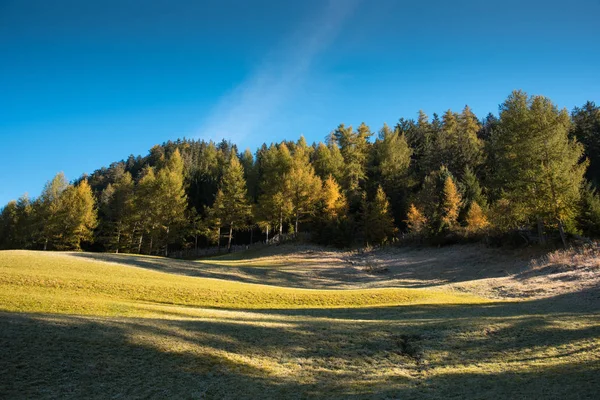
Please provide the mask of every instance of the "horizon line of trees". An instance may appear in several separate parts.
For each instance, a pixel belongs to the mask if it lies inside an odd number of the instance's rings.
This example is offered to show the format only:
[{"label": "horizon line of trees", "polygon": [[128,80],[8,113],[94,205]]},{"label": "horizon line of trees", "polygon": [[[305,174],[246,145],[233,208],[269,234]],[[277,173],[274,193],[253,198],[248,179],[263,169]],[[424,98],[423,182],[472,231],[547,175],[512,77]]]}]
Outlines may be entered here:
[{"label": "horizon line of trees", "polygon": [[303,231],[315,243],[344,247],[359,244],[384,244],[401,238],[436,243],[448,240],[473,240],[488,236],[510,241],[511,234],[527,232],[541,244],[556,236],[566,245],[569,235],[600,236],[600,198],[596,191],[600,181],[600,108],[590,101],[568,113],[543,96],[529,96],[522,91],[513,91],[501,105],[498,118],[491,113],[480,121],[467,105],[460,113],[449,110],[430,119],[422,110],[415,121],[401,118],[393,128],[384,124],[376,136],[364,122],[357,129],[341,124],[322,142],[308,145],[304,138],[261,146],[254,154],[248,149],[240,154],[235,144],[225,141],[218,143],[183,139],[154,146],[146,157],[136,156],[104,167],[69,184],[61,172],[48,182],[39,198],[29,199],[26,195],[7,204],[0,212],[0,250],[13,248],[109,251],[168,255],[171,250],[248,243]]}]

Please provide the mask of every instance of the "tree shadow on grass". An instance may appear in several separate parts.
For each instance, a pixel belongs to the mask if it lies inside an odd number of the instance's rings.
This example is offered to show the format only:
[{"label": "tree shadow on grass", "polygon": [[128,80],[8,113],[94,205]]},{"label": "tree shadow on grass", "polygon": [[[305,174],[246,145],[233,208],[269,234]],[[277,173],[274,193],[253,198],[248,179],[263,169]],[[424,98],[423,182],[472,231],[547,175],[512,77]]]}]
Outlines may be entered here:
[{"label": "tree shadow on grass", "polygon": [[[339,277],[339,273],[330,274],[319,277],[305,271],[293,270],[299,265],[295,262],[278,261],[274,264],[247,266],[232,266],[215,263],[209,261],[197,262],[178,260],[166,258],[124,254],[98,253],[68,253],[75,257],[132,266],[162,272],[187,276],[220,279],[239,282],[300,288],[315,287],[334,287],[340,284]],[[304,260],[303,264],[310,264],[311,260]]]},{"label": "tree shadow on grass", "polygon": [[[563,297],[532,302],[483,304],[479,305],[383,307],[372,309],[253,310],[242,313],[224,310],[210,318],[186,319],[111,319],[1,313],[0,321],[0,397],[13,398],[345,398],[353,399],[366,398],[595,398],[600,387],[600,312],[593,306],[574,309],[569,297]],[[560,325],[573,319],[574,325]]]}]

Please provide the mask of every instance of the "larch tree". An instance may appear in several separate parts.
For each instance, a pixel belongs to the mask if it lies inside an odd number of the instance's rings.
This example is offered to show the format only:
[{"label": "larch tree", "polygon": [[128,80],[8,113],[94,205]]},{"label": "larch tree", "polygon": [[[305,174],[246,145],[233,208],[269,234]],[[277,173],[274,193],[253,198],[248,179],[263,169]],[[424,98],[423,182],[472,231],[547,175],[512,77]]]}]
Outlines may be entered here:
[{"label": "larch tree", "polygon": [[421,189],[415,197],[415,203],[417,207],[427,220],[427,227],[428,233],[434,236],[447,232],[456,221],[460,204],[460,196],[454,182],[452,175],[446,167],[444,165],[436,171],[430,173],[425,179]]},{"label": "larch tree", "polygon": [[411,204],[408,210],[406,222],[407,226],[409,232],[416,235],[422,235],[426,232],[427,224],[427,219],[419,209],[413,204]]},{"label": "larch tree", "polygon": [[410,184],[409,179],[409,170],[412,154],[412,150],[407,143],[405,135],[400,133],[399,129],[392,131],[385,123],[383,127],[380,131],[378,139],[374,143],[373,148],[374,158],[373,163],[375,182],[380,182],[391,201],[392,213],[396,221],[400,222],[406,213],[408,192]]},{"label": "larch tree", "polygon": [[544,243],[544,225],[549,224],[558,228],[562,241],[566,246],[566,239],[564,230],[565,222],[571,222],[575,217],[587,163],[581,161],[584,149],[581,144],[569,138],[570,122],[569,115],[566,110],[560,110],[548,99],[542,96],[528,97],[526,93],[515,90],[501,106],[499,129],[495,131],[491,139],[497,165],[496,178],[506,198],[513,206],[515,213],[512,219],[526,223],[537,220],[540,242]]},{"label": "larch tree", "polygon": [[63,248],[81,250],[81,241],[93,241],[93,232],[97,224],[97,210],[95,206],[95,199],[88,181],[85,179],[75,186],[69,185],[62,195],[60,201],[61,205],[61,209],[60,213],[62,221],[62,238],[60,246]]},{"label": "larch tree", "polygon": [[261,166],[262,178],[260,187],[262,193],[259,199],[259,206],[262,214],[267,221],[275,221],[278,226],[280,235],[283,235],[283,225],[292,212],[292,205],[288,182],[288,176],[290,172],[292,164],[292,157],[287,146],[283,143],[278,146],[273,145],[266,150],[261,159]]},{"label": "larch tree", "polygon": [[451,176],[446,176],[443,187],[443,190],[440,205],[440,213],[442,222],[446,229],[451,229],[456,225],[461,205],[461,197]]},{"label": "larch tree", "polygon": [[184,164],[178,149],[168,158],[165,166],[158,173],[156,179],[158,202],[157,214],[159,224],[164,231],[165,238],[164,241],[165,247],[164,254],[168,256],[168,247],[172,242],[176,241],[181,233],[181,228],[186,219],[185,213],[187,208],[187,195],[185,189],[183,172]]},{"label": "larch tree", "polygon": [[471,233],[476,233],[489,226],[489,222],[482,209],[476,201],[473,201],[470,206],[465,219],[467,226],[467,231]]},{"label": "larch tree", "polygon": [[102,193],[100,206],[103,216],[104,225],[103,229],[106,233],[108,246],[117,253],[127,248],[127,244],[130,237],[134,220],[135,211],[134,206],[134,182],[129,172],[125,172],[117,176],[114,184],[109,184]]},{"label": "larch tree", "polygon": [[62,194],[67,189],[68,184],[63,173],[60,172],[50,181],[46,184],[35,206],[36,214],[36,224],[42,240],[44,250],[48,250],[48,244],[60,240],[63,233],[61,215],[62,208],[61,201]]},{"label": "larch tree", "polygon": [[313,167],[309,162],[309,155],[305,143],[299,141],[296,147],[292,158],[290,171],[286,178],[287,191],[290,196],[291,203],[294,220],[295,233],[299,233],[299,221],[305,215],[313,213],[316,203],[319,199],[321,192],[322,183],[319,177],[315,175]]},{"label": "larch tree", "polygon": [[6,206],[4,206],[0,212],[0,249],[7,249],[18,248],[18,242],[15,234],[19,221],[17,203],[15,200],[11,200]]},{"label": "larch tree", "polygon": [[391,238],[393,238],[397,231],[391,212],[389,202],[386,195],[381,186],[378,186],[375,197],[372,202],[363,202],[363,224],[365,239],[368,244],[384,244]]},{"label": "larch tree", "polygon": [[160,199],[158,193],[158,188],[156,176],[153,167],[146,167],[142,172],[142,176],[136,186],[134,194],[135,219],[134,226],[137,242],[137,253],[141,253],[145,236],[149,237],[149,253],[151,253],[153,248],[155,235],[160,225]]},{"label": "larch tree", "polygon": [[343,124],[339,125],[335,131],[334,136],[338,144],[345,163],[344,166],[343,181],[349,197],[359,198],[358,194],[364,187],[364,183],[367,176],[366,170],[370,146],[368,141],[372,134],[368,126],[362,123],[355,132],[351,126],[347,127]]},{"label": "larch tree", "polygon": [[228,244],[227,248],[230,252],[232,243],[233,231],[236,229],[240,229],[246,225],[247,221],[251,214],[251,207],[248,201],[247,189],[244,174],[243,168],[236,155],[232,153],[229,165],[225,170],[221,182],[220,187],[217,193],[213,207],[215,216],[220,220],[222,225],[228,228]]},{"label": "larch tree", "polygon": [[246,182],[248,190],[248,196],[253,202],[257,200],[258,194],[258,177],[258,171],[256,163],[254,162],[254,158],[250,149],[246,149],[242,155],[240,160],[243,168],[244,174],[244,178]]},{"label": "larch tree", "polygon": [[333,136],[330,136],[327,144],[320,142],[316,147],[313,153],[313,158],[312,163],[316,173],[321,179],[325,180],[330,174],[337,180],[343,179],[344,160]]},{"label": "larch tree", "polygon": [[323,187],[321,192],[321,196],[323,201],[323,211],[327,219],[335,219],[343,216],[347,213],[348,205],[346,198],[339,185],[331,174],[323,183]]}]

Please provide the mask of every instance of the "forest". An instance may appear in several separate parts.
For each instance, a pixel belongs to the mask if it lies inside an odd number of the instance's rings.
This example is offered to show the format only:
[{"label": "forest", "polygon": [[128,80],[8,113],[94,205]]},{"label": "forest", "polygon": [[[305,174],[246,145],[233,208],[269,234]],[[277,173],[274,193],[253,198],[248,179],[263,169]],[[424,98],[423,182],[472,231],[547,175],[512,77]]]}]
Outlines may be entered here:
[{"label": "forest", "polygon": [[82,250],[163,255],[182,250],[194,251],[214,245],[229,250],[233,244],[249,244],[266,241],[301,240],[338,247],[371,246],[394,243],[444,244],[477,240],[499,245],[567,245],[572,238],[600,237],[600,198],[596,190],[600,184],[600,107],[589,101],[569,112],[559,108],[548,98],[514,90],[499,107],[499,114],[478,118],[467,105],[459,112],[450,110],[430,117],[420,110],[417,120],[400,118],[394,126],[383,125],[377,133],[364,123],[355,128],[341,124],[321,142],[309,145],[304,138],[263,145],[253,153],[249,148],[241,153],[234,143],[183,139],[153,146],[146,156],[132,156],[69,182],[61,172],[49,181],[38,198],[24,196],[5,205],[0,214],[0,249]]}]

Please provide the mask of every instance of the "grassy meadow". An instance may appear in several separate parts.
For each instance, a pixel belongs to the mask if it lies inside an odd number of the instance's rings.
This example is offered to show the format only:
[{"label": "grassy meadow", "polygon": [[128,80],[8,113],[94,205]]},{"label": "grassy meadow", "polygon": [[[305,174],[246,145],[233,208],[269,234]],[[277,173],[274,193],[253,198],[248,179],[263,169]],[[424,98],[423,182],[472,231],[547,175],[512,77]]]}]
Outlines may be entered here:
[{"label": "grassy meadow", "polygon": [[[375,398],[488,399],[503,398],[596,398],[600,388],[600,297],[597,287],[582,286],[581,290],[537,297],[507,300],[487,297],[481,292],[491,284],[489,266],[472,260],[468,272],[464,266],[448,282],[432,281],[422,270],[451,259],[447,253],[408,253],[406,261],[392,265],[389,260],[402,260],[402,254],[357,264],[352,255],[311,251],[300,254],[249,253],[195,261],[180,261],[148,256],[2,251],[0,258],[0,398],[233,398]],[[368,280],[361,266],[386,262],[387,275],[375,274]],[[453,282],[462,280],[479,287],[471,292]],[[510,287],[503,280],[495,286]],[[368,288],[376,280],[380,287]]]}]

